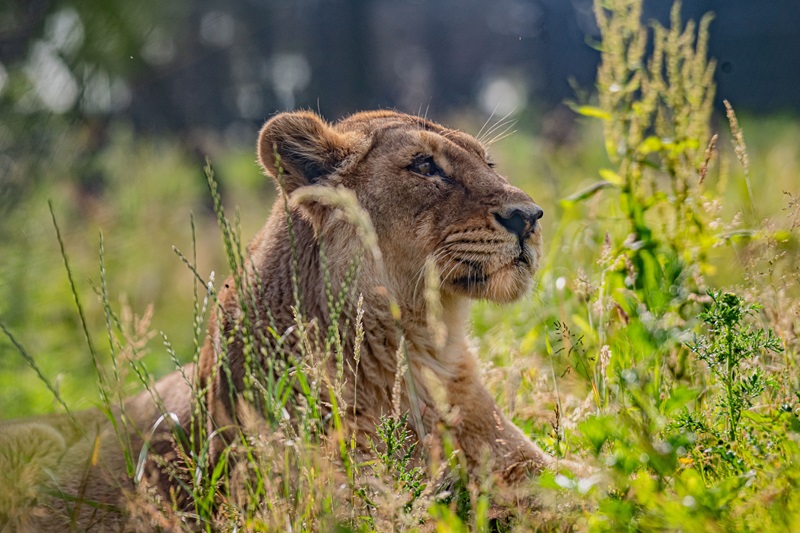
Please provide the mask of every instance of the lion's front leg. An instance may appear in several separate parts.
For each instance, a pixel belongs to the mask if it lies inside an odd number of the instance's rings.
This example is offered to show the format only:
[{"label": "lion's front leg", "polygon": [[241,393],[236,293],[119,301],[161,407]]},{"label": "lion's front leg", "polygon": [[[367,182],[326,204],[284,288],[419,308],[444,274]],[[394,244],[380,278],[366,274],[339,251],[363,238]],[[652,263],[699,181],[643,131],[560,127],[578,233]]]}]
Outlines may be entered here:
[{"label": "lion's front leg", "polygon": [[450,428],[458,444],[464,453],[471,470],[479,469],[485,460],[492,461],[492,469],[504,480],[512,484],[555,464],[555,459],[543,451],[535,444],[514,424],[505,416],[480,381],[474,361],[471,357],[462,367],[459,375],[449,383],[448,390],[450,402],[458,411],[458,415]]}]

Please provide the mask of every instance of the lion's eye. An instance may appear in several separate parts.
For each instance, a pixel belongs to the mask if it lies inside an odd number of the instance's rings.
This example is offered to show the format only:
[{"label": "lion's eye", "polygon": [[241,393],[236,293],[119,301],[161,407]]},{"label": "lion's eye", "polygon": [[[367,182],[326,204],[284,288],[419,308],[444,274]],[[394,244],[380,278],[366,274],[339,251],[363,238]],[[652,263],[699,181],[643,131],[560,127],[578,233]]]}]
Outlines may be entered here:
[{"label": "lion's eye", "polygon": [[441,169],[435,164],[431,156],[418,156],[408,168],[415,173],[427,177],[442,173]]}]

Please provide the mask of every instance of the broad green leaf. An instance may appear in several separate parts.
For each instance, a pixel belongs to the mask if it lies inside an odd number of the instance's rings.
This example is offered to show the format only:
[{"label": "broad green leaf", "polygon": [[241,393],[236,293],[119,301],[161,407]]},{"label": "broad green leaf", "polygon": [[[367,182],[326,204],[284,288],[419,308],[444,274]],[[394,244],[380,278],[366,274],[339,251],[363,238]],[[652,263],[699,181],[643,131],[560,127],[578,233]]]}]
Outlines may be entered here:
[{"label": "broad green leaf", "polygon": [[665,145],[662,140],[655,136],[649,136],[640,143],[638,147],[638,151],[643,155],[645,155],[662,150]]},{"label": "broad green leaf", "polygon": [[606,180],[602,180],[593,184],[588,187],[569,196],[561,200],[561,205],[565,207],[586,199],[592,196],[602,189],[609,187],[616,187],[616,185]]},{"label": "broad green leaf", "polygon": [[792,233],[787,230],[777,230],[773,235],[774,240],[778,242],[789,242],[792,238]]},{"label": "broad green leaf", "polygon": [[604,168],[599,170],[600,176],[605,180],[615,185],[620,186],[624,184],[624,179],[617,173],[610,169]]},{"label": "broad green leaf", "polygon": [[584,105],[585,106],[572,106],[572,109],[579,114],[584,116],[602,119],[603,120],[610,120],[611,118],[609,113],[597,107]]},{"label": "broad green leaf", "polygon": [[617,421],[609,416],[599,416],[597,417],[591,417],[579,423],[578,427],[581,434],[591,445],[596,455],[599,454],[603,446],[606,441],[615,437],[615,433],[614,429]]},{"label": "broad green leaf", "polygon": [[679,385],[672,389],[670,395],[661,405],[662,413],[669,415],[678,410],[683,408],[690,402],[696,399],[699,394],[699,392],[685,386]]}]

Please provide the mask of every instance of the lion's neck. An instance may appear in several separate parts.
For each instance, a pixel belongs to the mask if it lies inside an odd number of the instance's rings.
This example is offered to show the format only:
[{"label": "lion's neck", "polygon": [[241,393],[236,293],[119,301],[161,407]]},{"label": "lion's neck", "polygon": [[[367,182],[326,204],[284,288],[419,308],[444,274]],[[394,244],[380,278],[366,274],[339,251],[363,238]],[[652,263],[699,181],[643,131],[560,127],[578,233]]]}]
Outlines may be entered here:
[{"label": "lion's neck", "polygon": [[[263,287],[263,304],[280,332],[296,326],[294,282],[298,284],[303,321],[315,323],[323,338],[330,324],[329,294],[349,294],[349,300],[343,306],[339,322],[350,329],[342,334],[346,345],[354,340],[358,298],[363,297],[363,328],[366,333],[361,352],[372,354],[373,363],[393,381],[397,363],[396,354],[402,342],[412,364],[427,367],[444,379],[457,370],[454,366],[467,348],[467,329],[469,302],[462,297],[443,295],[441,299],[442,312],[438,321],[430,321],[424,299],[402,291],[409,285],[391,279],[381,264],[364,254],[359,276],[354,281],[349,274],[357,247],[353,244],[359,238],[354,234],[348,236],[346,228],[336,228],[337,240],[325,239],[323,255],[313,227],[299,215],[292,216],[292,235],[285,221],[285,212],[281,209],[271,215],[283,218],[280,224],[268,224],[267,228],[280,228],[272,234],[263,234],[254,240],[260,245],[249,250]],[[357,283],[351,290],[342,290],[346,283]],[[391,310],[397,304],[398,313]]]},{"label": "lion's neck", "polygon": [[[440,402],[434,398],[431,377],[443,384],[450,383],[474,371],[474,358],[470,356],[467,333],[469,302],[461,297],[442,295],[439,320],[430,321],[426,304],[399,290],[409,284],[394,282],[381,264],[364,254],[359,274],[354,282],[349,273],[358,236],[347,234],[347,227],[333,233],[341,240],[326,239],[322,250],[310,224],[298,215],[292,218],[292,235],[286,226],[285,213],[279,210],[275,217],[255,240],[250,252],[254,273],[259,277],[260,321],[275,329],[283,340],[294,338],[296,356],[307,352],[308,345],[324,351],[332,323],[329,302],[330,294],[340,293],[343,284],[355,283],[338,317],[339,337],[343,343],[344,368],[356,373],[352,379],[348,376],[342,392],[344,401],[365,425],[367,433],[385,412],[398,383],[402,383],[399,401],[400,410],[411,413],[410,423],[421,438],[430,425],[422,419],[434,417]],[[302,340],[289,332],[297,332],[296,293],[301,298],[300,312],[306,334],[318,336],[300,349]],[[363,298],[361,323],[363,334],[359,360],[355,361],[359,298]],[[320,352],[318,361],[327,361],[326,372],[333,377],[339,369],[336,358]],[[280,351],[293,344],[282,341]],[[293,282],[298,284],[298,291],[293,291]]]}]

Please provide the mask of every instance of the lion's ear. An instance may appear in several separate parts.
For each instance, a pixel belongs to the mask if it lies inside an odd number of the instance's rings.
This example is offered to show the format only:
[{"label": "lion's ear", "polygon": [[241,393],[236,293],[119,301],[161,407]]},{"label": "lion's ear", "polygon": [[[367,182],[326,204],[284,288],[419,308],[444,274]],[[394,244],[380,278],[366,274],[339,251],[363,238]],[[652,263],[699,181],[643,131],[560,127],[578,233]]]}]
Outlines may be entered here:
[{"label": "lion's ear", "polygon": [[346,138],[328,125],[316,114],[309,112],[280,113],[267,122],[260,132],[258,144],[258,154],[261,165],[277,182],[280,168],[286,192],[290,193],[299,187],[318,183],[335,170],[337,166],[348,154],[348,143]]}]

